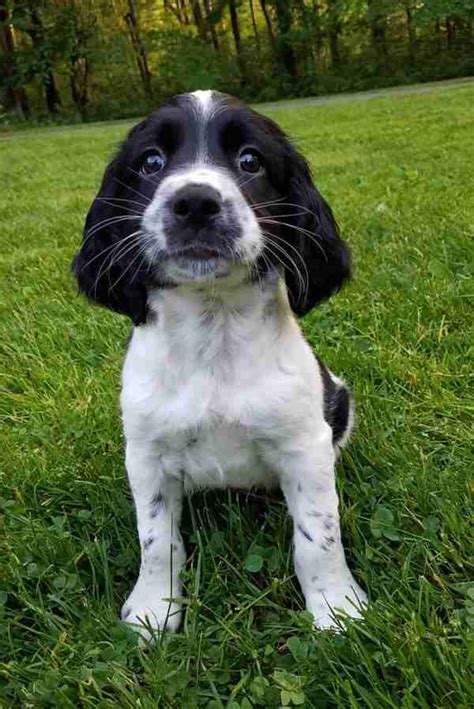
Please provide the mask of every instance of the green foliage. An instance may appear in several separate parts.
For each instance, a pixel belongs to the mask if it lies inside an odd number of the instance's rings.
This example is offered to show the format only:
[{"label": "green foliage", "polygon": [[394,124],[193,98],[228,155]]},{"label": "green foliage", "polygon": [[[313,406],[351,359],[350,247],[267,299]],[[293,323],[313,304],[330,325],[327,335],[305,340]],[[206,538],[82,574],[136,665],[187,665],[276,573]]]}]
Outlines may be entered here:
[{"label": "green foliage", "polygon": [[160,69],[154,87],[154,95],[156,102],[175,94],[190,91],[197,87],[204,89],[215,89],[230,93],[238,92],[240,80],[238,69],[233,58],[221,57],[219,61],[215,61],[215,50],[208,44],[198,37],[189,36],[189,33],[177,30],[170,30],[160,31],[147,32],[147,44],[150,49],[150,56],[155,56]]},{"label": "green foliage", "polygon": [[302,322],[308,341],[329,365],[353,384],[359,414],[355,435],[338,466],[343,536],[351,565],[360,582],[369,589],[371,604],[364,623],[352,623],[342,635],[313,632],[292,569],[290,524],[281,498],[231,492],[197,493],[187,505],[182,529],[188,553],[185,581],[186,618],[181,632],[150,649],[137,647],[136,637],[118,621],[119,609],[134,580],[139,559],[134,516],[124,472],[118,401],[120,365],[129,327],[125,320],[78,299],[68,268],[79,242],[84,216],[111,151],[129,127],[125,123],[28,131],[0,141],[1,165],[8,169],[0,196],[3,219],[1,259],[2,373],[0,464],[1,551],[0,632],[0,705],[9,706],[92,708],[218,707],[246,709],[281,707],[471,708],[472,682],[468,667],[474,620],[470,486],[473,434],[469,383],[472,373],[471,314],[474,200],[465,167],[474,161],[473,87],[350,103],[281,105],[271,113],[303,148],[354,252],[355,280],[345,291]]},{"label": "green foliage", "polygon": [[[88,120],[137,115],[147,112],[163,99],[184,91],[210,87],[254,101],[271,101],[283,97],[307,96],[468,75],[474,72],[474,8],[472,0],[426,0],[416,3],[409,0],[251,0],[247,2],[224,0],[118,0],[111,4],[106,0],[7,0],[0,8],[0,118],[7,124],[28,113],[37,120]],[[22,92],[23,110],[19,110],[18,92]],[[234,22],[230,8],[235,8]]]}]

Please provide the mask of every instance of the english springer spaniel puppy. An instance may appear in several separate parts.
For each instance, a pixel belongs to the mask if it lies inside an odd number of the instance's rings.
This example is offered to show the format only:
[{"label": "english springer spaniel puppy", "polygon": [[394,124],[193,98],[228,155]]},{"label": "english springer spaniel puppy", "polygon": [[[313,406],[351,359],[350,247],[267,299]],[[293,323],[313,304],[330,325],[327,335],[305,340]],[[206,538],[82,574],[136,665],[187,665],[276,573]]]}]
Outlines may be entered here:
[{"label": "english springer spaniel puppy", "polygon": [[225,488],[281,487],[294,525],[294,565],[308,607],[318,628],[335,627],[334,609],[358,618],[367,598],[347,567],[341,539],[334,468],[338,450],[349,436],[352,418],[349,388],[316,358],[304,339],[293,314],[301,316],[340,289],[350,272],[350,256],[328,205],[313,184],[308,165],[277,125],[232,97],[211,91],[197,91],[175,97],[133,128],[105,172],[101,187],[88,213],[82,246],[73,263],[80,291],[99,304],[130,317],[134,326],[124,365],[121,402],[126,443],[126,466],[136,508],[141,557],[138,579],[122,610],[122,618],[147,638],[164,629],[176,631],[180,623],[181,572],[187,556],[179,530],[183,493],[204,487]]}]

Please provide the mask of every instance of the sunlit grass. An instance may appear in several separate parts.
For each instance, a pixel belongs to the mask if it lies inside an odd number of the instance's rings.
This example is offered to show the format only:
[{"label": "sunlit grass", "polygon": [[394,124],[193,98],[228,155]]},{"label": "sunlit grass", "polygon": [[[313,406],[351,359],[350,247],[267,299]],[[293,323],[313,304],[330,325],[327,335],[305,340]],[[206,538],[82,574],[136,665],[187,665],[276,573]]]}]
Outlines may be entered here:
[{"label": "sunlit grass", "polygon": [[39,707],[269,707],[300,703],[309,707],[470,707],[474,700],[468,668],[470,628],[474,627],[474,587],[470,557],[468,484],[472,466],[472,304],[473,240],[474,88],[279,111],[272,114],[289,131],[310,159],[319,183],[354,251],[355,279],[341,295],[305,319],[303,327],[314,350],[353,385],[358,407],[358,429],[339,466],[343,529],[351,566],[373,600],[365,622],[338,636],[313,633],[291,568],[291,529],[281,500],[223,493],[196,494],[186,509],[183,530],[188,552],[186,620],[182,632],[146,653],[137,648],[135,638],[116,620],[121,603],[133,582],[139,562],[133,512],[124,473],[118,402],[120,365],[129,327],[125,320],[78,300],[68,269],[79,240],[84,216],[107,159],[126,125],[97,125],[79,130],[39,131],[0,141],[3,177],[0,204],[2,216],[1,286],[3,378],[1,460],[2,543],[0,661],[0,705]]}]

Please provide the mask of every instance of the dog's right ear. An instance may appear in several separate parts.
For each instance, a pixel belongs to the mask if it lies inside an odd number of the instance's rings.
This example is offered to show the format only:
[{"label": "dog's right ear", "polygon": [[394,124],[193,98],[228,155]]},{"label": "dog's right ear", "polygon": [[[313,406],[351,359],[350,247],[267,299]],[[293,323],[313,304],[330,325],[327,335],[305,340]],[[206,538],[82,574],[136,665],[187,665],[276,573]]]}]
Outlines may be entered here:
[{"label": "dog's right ear", "polygon": [[120,155],[107,166],[99,191],[87,214],[81,248],[73,260],[72,268],[78,282],[79,290],[94,302],[131,318],[135,326],[146,322],[147,308],[147,293],[141,268],[135,268],[139,261],[138,233],[134,236],[140,226],[140,218],[135,211],[127,212],[127,200],[120,197],[125,180],[121,180]]}]

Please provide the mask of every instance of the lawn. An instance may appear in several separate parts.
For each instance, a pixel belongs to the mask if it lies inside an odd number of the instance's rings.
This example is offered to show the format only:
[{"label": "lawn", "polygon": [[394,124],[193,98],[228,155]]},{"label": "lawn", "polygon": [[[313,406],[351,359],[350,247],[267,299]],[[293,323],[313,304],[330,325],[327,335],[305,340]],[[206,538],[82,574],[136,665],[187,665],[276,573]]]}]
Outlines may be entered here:
[{"label": "lawn", "polygon": [[308,340],[327,363],[353,385],[358,409],[358,428],[339,465],[343,533],[350,565],[372,600],[365,622],[350,625],[345,634],[313,633],[291,565],[291,528],[281,498],[231,493],[202,493],[186,505],[183,528],[188,557],[185,580],[187,613],[182,631],[151,649],[138,648],[135,637],[117,620],[121,603],[134,582],[139,556],[132,507],[124,470],[118,399],[121,362],[130,327],[124,318],[93,307],[77,297],[68,264],[79,243],[84,216],[108,157],[127,127],[125,123],[23,133],[0,141],[2,180],[0,207],[2,218],[1,279],[3,396],[1,446],[2,567],[0,580],[0,705],[30,707],[199,707],[241,709],[256,707],[471,707],[474,701],[468,661],[473,657],[474,600],[469,495],[473,445],[472,406],[472,327],[472,295],[474,199],[472,168],[474,164],[473,86],[443,92],[271,110],[311,160],[318,183],[331,204],[354,253],[355,279],[340,295],[301,321]]}]

